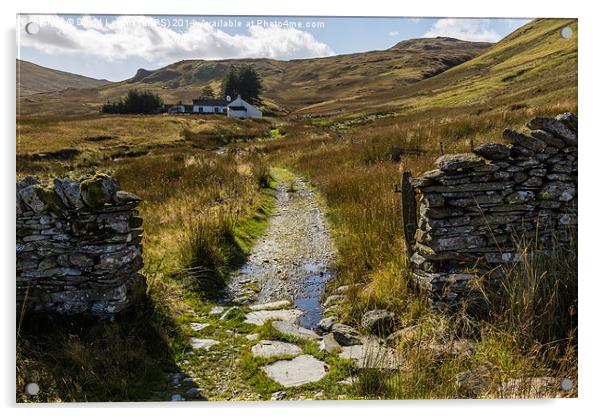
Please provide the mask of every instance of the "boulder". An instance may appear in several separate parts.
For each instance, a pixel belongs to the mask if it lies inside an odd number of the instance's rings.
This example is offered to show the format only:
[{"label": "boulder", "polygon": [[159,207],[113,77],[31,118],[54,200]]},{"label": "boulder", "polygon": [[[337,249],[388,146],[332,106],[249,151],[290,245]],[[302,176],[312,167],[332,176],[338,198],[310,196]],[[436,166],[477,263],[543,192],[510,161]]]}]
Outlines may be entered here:
[{"label": "boulder", "polygon": [[318,332],[323,333],[331,332],[330,331],[332,327],[337,321],[336,317],[332,316],[328,317],[326,317],[321,320],[320,321],[317,326],[317,328]]},{"label": "boulder", "polygon": [[474,153],[485,158],[489,160],[507,160],[510,156],[510,151],[507,145],[500,144],[491,143],[478,146],[473,150]]},{"label": "boulder", "polygon": [[396,321],[395,315],[391,312],[381,309],[377,309],[366,312],[361,319],[361,325],[363,329],[372,334],[385,337],[393,331]]},{"label": "boulder", "polygon": [[340,345],[344,346],[357,345],[362,343],[361,337],[358,331],[351,327],[347,325],[339,323],[332,324],[331,330],[336,340]]},{"label": "boulder", "polygon": [[442,171],[447,172],[463,171],[472,168],[486,164],[485,160],[481,157],[471,153],[466,153],[464,154],[458,154],[444,155],[438,158],[435,163],[438,168]]}]

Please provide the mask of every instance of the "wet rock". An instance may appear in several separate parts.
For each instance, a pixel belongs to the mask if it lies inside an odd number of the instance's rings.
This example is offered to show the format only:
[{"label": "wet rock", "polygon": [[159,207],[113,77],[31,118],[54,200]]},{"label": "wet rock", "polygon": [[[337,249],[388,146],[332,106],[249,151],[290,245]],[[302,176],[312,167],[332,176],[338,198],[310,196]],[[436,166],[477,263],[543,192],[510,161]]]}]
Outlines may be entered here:
[{"label": "wet rock", "polygon": [[486,160],[481,157],[471,153],[467,153],[465,154],[460,154],[444,155],[440,157],[436,160],[435,164],[441,171],[445,172],[449,172],[460,171],[484,165]]},{"label": "wet rock", "polygon": [[285,387],[294,387],[319,381],[327,374],[328,366],[323,362],[309,355],[302,355],[290,360],[285,360],[277,361],[261,368],[266,374],[271,379]]},{"label": "wet rock", "polygon": [[268,358],[278,356],[291,356],[298,355],[302,354],[302,349],[296,345],[288,343],[277,341],[266,340],[262,340],[253,346],[251,350],[254,357],[259,357]]},{"label": "wet rock", "polygon": [[337,318],[333,316],[323,318],[318,324],[317,328],[319,332],[324,333],[330,332],[331,329],[333,325],[337,322]]},{"label": "wet rock", "polygon": [[301,338],[316,340],[320,339],[320,336],[313,331],[309,329],[304,328],[290,321],[272,321],[272,327],[282,334],[289,335]]},{"label": "wet rock", "polygon": [[396,320],[395,315],[391,312],[381,309],[377,309],[366,312],[361,319],[361,325],[363,329],[369,333],[385,337],[393,331]]},{"label": "wet rock", "polygon": [[333,333],[334,337],[339,344],[343,346],[357,345],[362,343],[361,337],[358,331],[351,327],[347,325],[339,323],[332,324],[330,331]]},{"label": "wet rock", "polygon": [[474,153],[485,158],[489,160],[507,160],[510,156],[510,151],[508,147],[502,144],[489,143],[478,146],[473,150]]}]

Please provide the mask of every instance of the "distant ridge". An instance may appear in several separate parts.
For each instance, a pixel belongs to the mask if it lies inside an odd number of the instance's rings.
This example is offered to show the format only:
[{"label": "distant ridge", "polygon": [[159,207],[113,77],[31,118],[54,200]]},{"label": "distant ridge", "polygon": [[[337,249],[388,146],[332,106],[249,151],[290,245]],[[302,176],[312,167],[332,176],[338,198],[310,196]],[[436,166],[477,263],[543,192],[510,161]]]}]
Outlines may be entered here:
[{"label": "distant ridge", "polygon": [[27,96],[39,93],[61,91],[70,88],[82,89],[83,88],[99,88],[111,83],[105,79],[100,80],[80,75],[44,67],[30,62],[17,59],[16,63],[18,95]]}]

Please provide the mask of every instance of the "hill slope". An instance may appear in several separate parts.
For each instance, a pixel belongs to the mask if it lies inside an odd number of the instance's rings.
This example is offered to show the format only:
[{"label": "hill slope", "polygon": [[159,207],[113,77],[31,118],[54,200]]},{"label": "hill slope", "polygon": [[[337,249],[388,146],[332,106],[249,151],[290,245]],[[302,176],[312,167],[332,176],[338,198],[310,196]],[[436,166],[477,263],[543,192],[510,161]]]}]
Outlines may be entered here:
[{"label": "hill slope", "polygon": [[100,80],[84,76],[62,71],[52,69],[37,65],[30,62],[17,59],[16,63],[17,77],[18,95],[25,96],[39,93],[59,91],[71,88],[98,88],[111,83],[106,80]]},{"label": "hill slope", "polygon": [[386,50],[310,59],[283,61],[264,59],[247,59],[212,61],[196,60],[181,61],[153,71],[141,69],[131,79],[99,88],[48,94],[24,99],[21,106],[22,114],[43,113],[54,108],[68,114],[82,114],[98,108],[104,101],[122,96],[131,88],[143,88],[159,93],[166,102],[187,101],[197,97],[203,85],[211,85],[217,91],[220,82],[230,65],[253,64],[264,81],[264,100],[267,105],[288,111],[323,105],[352,97],[358,100],[379,96],[386,92],[398,90],[402,86],[412,84],[442,72],[473,58],[487,49],[491,44],[464,41],[448,38],[405,40]]}]

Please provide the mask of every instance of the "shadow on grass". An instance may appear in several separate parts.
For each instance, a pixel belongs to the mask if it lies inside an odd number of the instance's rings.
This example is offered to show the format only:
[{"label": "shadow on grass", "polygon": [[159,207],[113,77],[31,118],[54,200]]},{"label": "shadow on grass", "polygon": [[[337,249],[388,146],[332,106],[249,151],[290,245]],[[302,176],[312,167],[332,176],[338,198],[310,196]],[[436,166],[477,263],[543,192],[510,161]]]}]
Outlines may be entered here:
[{"label": "shadow on grass", "polygon": [[[164,393],[168,383],[166,373],[177,370],[173,349],[182,344],[181,337],[173,320],[162,314],[149,299],[139,306],[128,310],[112,321],[99,321],[95,318],[70,317],[42,314],[26,314],[17,337],[17,402],[36,402],[147,401],[168,399]],[[25,384],[36,382],[40,387],[40,394],[30,397],[24,393]]]}]

